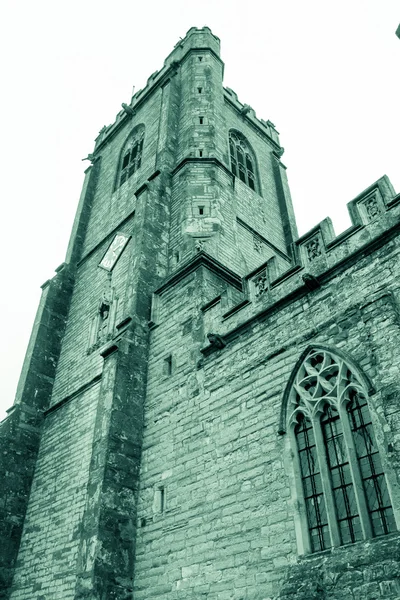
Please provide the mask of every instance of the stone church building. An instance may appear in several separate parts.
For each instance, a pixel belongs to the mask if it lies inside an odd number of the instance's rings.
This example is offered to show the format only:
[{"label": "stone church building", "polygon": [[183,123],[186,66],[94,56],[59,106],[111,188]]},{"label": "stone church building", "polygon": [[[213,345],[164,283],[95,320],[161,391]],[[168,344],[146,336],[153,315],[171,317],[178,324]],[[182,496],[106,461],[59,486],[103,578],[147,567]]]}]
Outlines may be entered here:
[{"label": "stone church building", "polygon": [[114,123],[100,130],[90,159],[66,257],[53,279],[45,281],[14,404],[0,427],[0,599],[19,600],[367,600],[400,598],[400,357],[400,198],[385,175],[348,204],[352,225],[337,237],[328,218],[298,238],[279,135],[272,122],[262,120],[228,88],[224,88],[219,39],[206,27],[190,29],[146,84],[118,114]]}]

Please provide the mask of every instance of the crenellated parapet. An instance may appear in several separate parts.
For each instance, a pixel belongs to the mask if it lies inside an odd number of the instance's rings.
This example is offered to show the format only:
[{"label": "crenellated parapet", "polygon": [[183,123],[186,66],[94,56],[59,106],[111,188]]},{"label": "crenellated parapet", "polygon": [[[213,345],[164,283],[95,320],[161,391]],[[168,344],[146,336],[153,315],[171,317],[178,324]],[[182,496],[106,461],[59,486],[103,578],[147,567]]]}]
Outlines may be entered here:
[{"label": "crenellated parapet", "polygon": [[[291,302],[299,296],[311,293],[321,287],[364,255],[372,252],[400,233],[400,194],[396,195],[389,178],[385,175],[347,204],[352,225],[336,237],[331,220],[327,218],[298,239],[292,246],[293,256],[293,263],[291,267],[282,271],[277,258],[273,257],[243,278],[243,300],[224,311],[216,303],[212,304],[213,319],[217,318],[217,313],[219,309],[220,334],[225,337],[237,328],[241,327],[262,315],[270,313]],[[207,345],[202,351],[207,354],[214,349]]]},{"label": "crenellated parapet", "polygon": [[[125,124],[131,120],[154,93],[167,84],[169,80],[175,76],[179,68],[190,55],[195,51],[200,61],[205,53],[211,53],[216,61],[220,63],[222,68],[222,74],[224,69],[224,64],[220,57],[220,39],[214,35],[208,27],[199,28],[191,27],[185,37],[178,42],[165,60],[162,68],[149,76],[145,87],[134,93],[129,103],[121,103],[122,109],[117,114],[114,122],[102,128],[97,136],[94,153],[87,156],[90,160],[94,158],[101,147],[111,139]],[[281,157],[284,149],[280,147],[279,135],[271,121],[257,118],[254,109],[247,105],[240,102],[236,93],[229,88],[224,88],[224,98],[241,116],[248,123],[269,139],[273,147]]]},{"label": "crenellated parapet", "polygon": [[[206,253],[202,252],[182,265],[163,285],[154,295],[158,307],[162,302],[162,295],[168,288],[200,266],[204,266],[215,273],[220,278],[226,269],[225,283],[226,291],[213,298],[209,298],[201,310],[203,316],[205,334],[212,332],[219,335],[226,341],[235,337],[239,331],[257,320],[289,304],[299,297],[311,294],[345,270],[364,255],[369,254],[399,234],[400,216],[400,195],[396,195],[388,177],[383,176],[349,203],[348,208],[352,225],[336,237],[330,218],[324,220],[294,242],[292,246],[292,262],[289,268],[279,255],[273,256],[242,278],[235,278],[235,283],[232,288],[232,272],[214,261],[209,261]],[[205,337],[202,353],[207,355],[218,349],[216,345],[209,343],[209,339]],[[157,323],[157,317],[152,322],[153,328]]]},{"label": "crenellated parapet", "polygon": [[224,96],[225,102],[229,103],[241,116],[244,119],[263,136],[267,136],[277,154],[278,159],[283,155],[284,149],[280,146],[279,133],[276,129],[274,124],[271,121],[257,118],[255,110],[247,104],[241,103],[235,91],[227,87],[224,90]]}]

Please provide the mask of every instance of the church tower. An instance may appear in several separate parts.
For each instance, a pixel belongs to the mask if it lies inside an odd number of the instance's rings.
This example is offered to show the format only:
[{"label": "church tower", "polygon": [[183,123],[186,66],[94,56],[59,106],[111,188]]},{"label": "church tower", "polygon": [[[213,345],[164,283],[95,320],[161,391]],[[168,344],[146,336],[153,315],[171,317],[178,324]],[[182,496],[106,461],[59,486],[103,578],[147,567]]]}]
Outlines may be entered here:
[{"label": "church tower", "polygon": [[[338,284],[358,260],[368,272],[374,251],[393,267],[399,199],[385,176],[349,204],[354,224],[346,235],[335,239],[329,218],[299,240],[278,135],[272,122],[262,120],[228,88],[224,88],[219,39],[206,27],[191,28],[145,85],[117,115],[114,123],[101,129],[91,155],[65,261],[45,284],[13,407],[0,427],[0,475],[4,483],[0,498],[2,545],[0,552],[0,598],[23,600],[190,599],[278,598],[296,600],[337,596],[320,596],[311,576],[309,596],[300,596],[284,582],[304,579],[304,570],[290,571],[299,556],[316,558],[319,551],[346,545],[341,520],[355,521],[355,515],[339,518],[339,506],[327,499],[328,520],[319,514],[316,526],[306,519],[305,475],[298,461],[292,470],[290,443],[307,431],[311,388],[305,374],[327,368],[318,380],[332,391],[340,369],[343,385],[357,388],[360,399],[383,393],[375,380],[378,362],[373,341],[381,312],[371,312],[370,304],[357,299],[357,316],[352,316],[351,284]],[[385,539],[384,547],[373,546],[386,565],[397,541],[400,502],[395,465],[389,460],[397,436],[381,403],[371,404],[372,422],[383,450],[373,475],[379,508],[371,510],[363,491],[355,493],[362,522],[352,542]],[[365,279],[373,306],[376,301],[384,312],[392,349],[400,340],[395,291],[380,294],[377,270]],[[377,589],[389,590],[384,598],[395,598],[397,575],[367,575]],[[323,463],[323,492],[328,498],[332,485],[327,465]],[[350,478],[361,490],[363,470],[353,465]],[[384,383],[391,390],[399,380],[395,367]],[[335,411],[343,400],[320,400]],[[348,554],[335,560],[348,565],[357,560]],[[375,510],[384,525],[374,529]],[[312,446],[298,447],[303,457]],[[333,428],[334,416],[323,413]],[[314,533],[324,540],[317,548]],[[320,486],[316,470],[312,485]]]}]

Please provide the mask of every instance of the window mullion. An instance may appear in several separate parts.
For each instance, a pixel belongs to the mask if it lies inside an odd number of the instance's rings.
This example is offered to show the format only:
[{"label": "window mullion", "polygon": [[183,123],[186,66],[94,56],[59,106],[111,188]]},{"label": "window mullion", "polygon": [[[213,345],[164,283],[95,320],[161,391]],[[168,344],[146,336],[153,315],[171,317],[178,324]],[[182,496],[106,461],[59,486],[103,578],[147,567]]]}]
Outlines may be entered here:
[{"label": "window mullion", "polygon": [[[298,451],[293,453],[295,477],[295,486],[298,503],[299,518],[295,520],[295,526],[297,533],[297,539],[299,551],[299,554],[306,554],[312,552],[307,516],[307,512],[304,497],[304,492],[302,482],[302,475]],[[293,427],[290,432],[292,448],[296,448],[296,438]]]},{"label": "window mullion", "polygon": [[329,472],[324,441],[320,421],[320,416],[313,418],[312,423],[313,427],[318,458],[319,460],[322,486],[324,494],[326,508],[332,547],[340,546],[341,542],[340,534],[338,526]]},{"label": "window mullion", "polygon": [[342,405],[339,412],[342,423],[343,435],[347,450],[350,470],[354,485],[354,491],[364,538],[369,538],[373,537],[373,533],[369,516],[369,511],[366,502],[364,488],[359,469],[357,457],[352,434],[346,410]]}]

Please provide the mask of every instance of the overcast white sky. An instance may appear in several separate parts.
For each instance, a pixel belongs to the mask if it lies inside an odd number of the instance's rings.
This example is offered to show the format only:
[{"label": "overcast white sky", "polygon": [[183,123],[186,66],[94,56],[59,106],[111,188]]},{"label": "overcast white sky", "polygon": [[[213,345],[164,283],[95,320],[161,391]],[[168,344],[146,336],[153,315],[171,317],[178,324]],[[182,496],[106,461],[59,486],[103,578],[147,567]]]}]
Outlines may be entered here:
[{"label": "overcast white sky", "polygon": [[225,65],[225,85],[234,89],[242,102],[252,105],[259,118],[270,119],[280,132],[300,233],[306,231],[328,215],[332,217],[337,234],[349,226],[346,203],[386,172],[400,192],[399,140],[399,102],[400,40],[394,35],[400,20],[399,0],[212,0],[192,1],[74,0],[2,0],[1,15],[2,92],[0,96],[2,192],[1,246],[2,290],[0,296],[2,321],[0,418],[12,403],[40,294],[40,285],[54,274],[54,269],[63,261],[87,163],[80,160],[93,150],[93,140],[103,125],[113,122],[122,102],[129,103],[133,85],[142,89],[149,75],[161,67],[165,58],[190,27],[208,25],[221,40],[221,55]]}]

